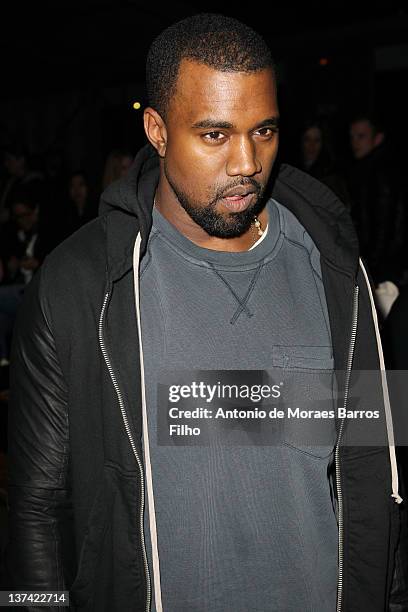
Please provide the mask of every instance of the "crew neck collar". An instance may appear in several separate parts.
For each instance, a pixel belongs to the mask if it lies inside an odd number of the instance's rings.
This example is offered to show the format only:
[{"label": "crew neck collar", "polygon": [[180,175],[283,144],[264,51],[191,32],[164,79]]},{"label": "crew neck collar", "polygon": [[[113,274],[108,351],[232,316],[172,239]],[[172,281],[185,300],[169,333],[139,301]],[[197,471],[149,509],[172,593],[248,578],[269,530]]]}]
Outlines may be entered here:
[{"label": "crew neck collar", "polygon": [[208,249],[197,245],[185,236],[171,223],[162,215],[156,207],[153,207],[153,229],[159,232],[162,236],[167,241],[187,258],[198,263],[208,262],[230,266],[240,266],[250,264],[261,261],[270,253],[274,250],[279,238],[281,228],[279,211],[274,200],[270,199],[266,204],[268,212],[268,230],[264,239],[259,242],[255,247],[247,251],[233,252]]}]

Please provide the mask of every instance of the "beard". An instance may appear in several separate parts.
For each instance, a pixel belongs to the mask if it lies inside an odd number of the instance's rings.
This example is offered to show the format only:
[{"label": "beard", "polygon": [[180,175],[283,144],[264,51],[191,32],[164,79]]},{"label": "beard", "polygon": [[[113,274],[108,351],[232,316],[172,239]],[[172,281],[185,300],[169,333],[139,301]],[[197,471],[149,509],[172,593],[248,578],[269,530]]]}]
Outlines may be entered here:
[{"label": "beard", "polygon": [[[178,187],[170,177],[165,162],[164,167],[164,172],[167,180],[170,186],[182,207],[195,223],[196,223],[211,236],[222,238],[229,238],[238,237],[248,231],[254,219],[263,209],[265,204],[262,198],[265,188],[252,178],[247,178],[218,190],[211,201],[205,205],[193,200],[184,190]],[[230,212],[226,216],[217,212],[215,209],[217,203],[227,191],[238,186],[250,186],[254,189],[255,195],[254,202],[243,211],[239,212]]]}]

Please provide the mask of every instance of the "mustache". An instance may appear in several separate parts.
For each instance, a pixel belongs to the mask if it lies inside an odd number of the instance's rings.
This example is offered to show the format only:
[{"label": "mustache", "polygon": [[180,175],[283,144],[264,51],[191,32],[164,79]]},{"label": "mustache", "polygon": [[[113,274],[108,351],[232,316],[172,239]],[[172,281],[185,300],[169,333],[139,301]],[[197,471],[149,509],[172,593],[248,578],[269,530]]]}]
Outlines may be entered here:
[{"label": "mustache", "polygon": [[263,189],[263,185],[262,185],[252,178],[249,178],[244,180],[236,181],[235,182],[223,187],[222,189],[218,189],[212,202],[213,204],[224,196],[225,193],[234,188],[242,186],[244,187],[249,186],[253,187],[255,192],[258,196],[262,193]]}]

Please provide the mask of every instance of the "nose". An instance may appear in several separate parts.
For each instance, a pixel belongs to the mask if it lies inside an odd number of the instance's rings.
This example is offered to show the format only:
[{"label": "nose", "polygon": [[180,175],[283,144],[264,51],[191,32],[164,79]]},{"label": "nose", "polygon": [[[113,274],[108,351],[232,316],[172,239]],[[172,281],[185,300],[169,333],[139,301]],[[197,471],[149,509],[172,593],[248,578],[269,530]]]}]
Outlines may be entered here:
[{"label": "nose", "polygon": [[251,176],[258,173],[262,170],[262,166],[256,155],[256,145],[248,138],[244,136],[231,144],[230,152],[227,163],[227,174],[230,176]]}]

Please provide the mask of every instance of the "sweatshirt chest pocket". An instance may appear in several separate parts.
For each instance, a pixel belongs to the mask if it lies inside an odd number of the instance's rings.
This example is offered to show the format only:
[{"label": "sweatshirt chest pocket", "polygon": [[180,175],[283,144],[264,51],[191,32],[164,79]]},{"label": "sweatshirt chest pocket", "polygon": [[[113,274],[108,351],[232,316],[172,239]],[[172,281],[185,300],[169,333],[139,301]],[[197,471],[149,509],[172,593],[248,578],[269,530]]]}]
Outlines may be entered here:
[{"label": "sweatshirt chest pocket", "polygon": [[274,378],[280,376],[281,389],[280,406],[284,413],[284,421],[282,431],[283,442],[288,448],[305,453],[316,458],[326,458],[331,455],[336,441],[335,405],[335,387],[334,362],[331,346],[282,345],[273,347],[273,356]]},{"label": "sweatshirt chest pocket", "polygon": [[321,371],[333,370],[334,364],[332,349],[330,346],[287,345],[286,345],[273,346],[272,357],[274,367],[280,367],[285,369],[304,370],[323,370]]}]

